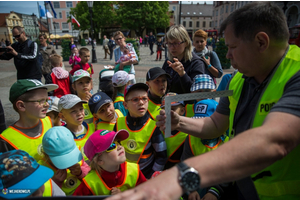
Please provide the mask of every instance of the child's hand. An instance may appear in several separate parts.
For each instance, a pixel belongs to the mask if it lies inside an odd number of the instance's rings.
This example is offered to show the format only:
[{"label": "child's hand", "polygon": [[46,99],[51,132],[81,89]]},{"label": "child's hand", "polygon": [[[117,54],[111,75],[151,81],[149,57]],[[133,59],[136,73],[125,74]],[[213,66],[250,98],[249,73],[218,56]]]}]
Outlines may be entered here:
[{"label": "child's hand", "polygon": [[214,195],[210,193],[206,193],[205,196],[200,200],[217,200],[217,197]]},{"label": "child's hand", "polygon": [[200,200],[200,196],[197,191],[193,191],[195,192],[190,193],[188,197],[188,200]]},{"label": "child's hand", "polygon": [[119,188],[113,187],[112,186],[111,195],[114,195],[122,192],[121,191]]},{"label": "child's hand", "polygon": [[174,71],[176,71],[179,75],[181,77],[185,74],[185,70],[183,65],[177,58],[173,58],[173,59],[175,62],[173,63],[169,61],[166,62],[169,64],[169,67],[172,67]]},{"label": "child's hand", "polygon": [[58,169],[60,170],[57,170],[52,178],[54,182],[59,182],[57,183],[62,182],[67,178],[67,173],[66,169],[61,169],[63,170]]},{"label": "child's hand", "polygon": [[80,176],[82,173],[82,171],[80,166],[77,162],[76,164],[70,167],[69,169],[72,175],[76,176]]},{"label": "child's hand", "polygon": [[85,98],[84,101],[85,99],[88,103],[89,99],[92,97],[92,93],[91,95],[90,91],[87,91],[85,92],[86,96],[85,94]]}]

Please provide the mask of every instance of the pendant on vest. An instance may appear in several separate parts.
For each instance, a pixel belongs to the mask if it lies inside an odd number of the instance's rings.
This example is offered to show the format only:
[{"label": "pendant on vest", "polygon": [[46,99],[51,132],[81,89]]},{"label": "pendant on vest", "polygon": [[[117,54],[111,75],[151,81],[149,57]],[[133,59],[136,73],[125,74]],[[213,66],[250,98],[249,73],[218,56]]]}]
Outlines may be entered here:
[{"label": "pendant on vest", "polygon": [[85,118],[86,117],[90,115],[90,111],[88,109],[84,109]]},{"label": "pendant on vest", "polygon": [[127,141],[127,145],[126,143],[128,149],[132,151],[133,151],[137,148],[137,144],[135,140],[131,139]]},{"label": "pendant on vest", "polygon": [[76,186],[78,181],[78,178],[74,176],[71,176],[67,178],[65,182],[65,186],[68,188],[72,188]]},{"label": "pendant on vest", "polygon": [[38,155],[43,156],[44,155],[43,152],[43,148],[42,144],[39,144],[37,148],[37,151]]}]

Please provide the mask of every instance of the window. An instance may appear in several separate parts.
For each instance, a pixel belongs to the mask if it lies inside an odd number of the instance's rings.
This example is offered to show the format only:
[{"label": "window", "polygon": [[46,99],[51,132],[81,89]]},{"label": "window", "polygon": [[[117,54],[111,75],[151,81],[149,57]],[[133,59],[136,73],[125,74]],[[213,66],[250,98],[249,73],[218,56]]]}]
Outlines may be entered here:
[{"label": "window", "polygon": [[119,5],[117,4],[113,4],[113,8],[116,10],[119,9]]},{"label": "window", "polygon": [[183,21],[183,26],[186,27],[186,21]]},{"label": "window", "polygon": [[210,27],[213,27],[213,23],[212,20],[209,24]]},{"label": "window", "polygon": [[221,16],[224,12],[224,7],[222,7],[220,13]]},{"label": "window", "polygon": [[242,0],[241,6],[245,5],[244,4],[244,2]]},{"label": "window", "polygon": [[207,22],[203,21],[203,28],[206,27],[206,23]]},{"label": "window", "polygon": [[62,18],[62,14],[63,13],[59,12],[59,18]]},{"label": "window", "polygon": [[238,7],[236,8],[240,8],[240,2],[238,2]]},{"label": "window", "polygon": [[59,23],[53,23],[54,25],[55,30],[56,29],[60,29],[60,27]]},{"label": "window", "polygon": [[54,8],[60,8],[60,6],[59,2],[53,2]]},{"label": "window", "polygon": [[196,27],[199,27],[199,23],[200,24],[198,20],[196,23]]},{"label": "window", "polygon": [[183,15],[183,12],[181,12],[181,15]]},{"label": "window", "polygon": [[67,1],[66,3],[67,7],[68,8],[72,8],[73,7],[72,2]]},{"label": "window", "polygon": [[231,4],[231,12],[233,12],[234,8],[234,4]]},{"label": "window", "polygon": [[216,10],[216,16],[218,16],[218,10]]},{"label": "window", "polygon": [[226,5],[226,13],[228,13],[228,7],[230,6]]},{"label": "window", "polygon": [[196,13],[197,12],[193,12],[194,16]]},{"label": "window", "polygon": [[190,13],[191,12],[187,12],[188,16]]},{"label": "window", "polygon": [[202,15],[202,12],[199,12],[200,15]]},{"label": "window", "polygon": [[213,17],[214,15],[214,9],[212,15]]},{"label": "window", "polygon": [[62,23],[62,29],[69,29],[69,27],[68,23]]},{"label": "window", "polygon": [[172,10],[175,11],[176,9],[176,7],[174,5]]},{"label": "window", "polygon": [[190,27],[194,26],[192,25],[192,21],[189,22],[189,27]]},{"label": "window", "polygon": [[68,19],[70,15],[69,12],[66,12],[66,16]]}]

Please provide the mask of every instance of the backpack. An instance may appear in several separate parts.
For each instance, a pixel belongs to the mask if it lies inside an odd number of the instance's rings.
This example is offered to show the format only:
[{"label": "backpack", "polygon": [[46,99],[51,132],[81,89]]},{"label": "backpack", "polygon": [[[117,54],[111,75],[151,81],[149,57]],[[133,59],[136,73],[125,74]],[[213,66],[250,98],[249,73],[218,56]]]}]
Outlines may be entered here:
[{"label": "backpack", "polygon": [[[91,70],[92,73],[93,66],[92,68],[92,66],[89,62],[88,64]],[[83,65],[82,67],[81,63],[77,63],[79,64],[81,69],[83,70]],[[89,74],[92,75],[91,73]]]},{"label": "backpack", "polygon": [[[36,57],[38,66],[42,69],[43,62],[44,60],[42,54],[37,47],[37,56]],[[28,48],[31,46],[32,42],[30,39],[28,42]]]}]

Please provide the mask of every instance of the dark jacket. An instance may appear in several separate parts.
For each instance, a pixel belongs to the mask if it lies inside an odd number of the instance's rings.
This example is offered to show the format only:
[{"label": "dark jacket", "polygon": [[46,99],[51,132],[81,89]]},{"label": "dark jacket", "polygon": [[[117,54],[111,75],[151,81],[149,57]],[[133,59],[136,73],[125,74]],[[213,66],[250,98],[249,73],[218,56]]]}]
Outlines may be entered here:
[{"label": "dark jacket", "polygon": [[11,46],[18,54],[17,56],[13,56],[13,55],[9,53],[5,53],[0,56],[0,59],[5,60],[9,60],[14,57],[14,63],[17,70],[17,79],[36,79],[40,80],[42,76],[41,68],[38,65],[37,60],[37,56],[38,48],[37,43],[33,42],[32,41],[29,47],[28,44],[29,40],[28,38],[25,42],[21,43],[17,42],[11,45]]},{"label": "dark jacket", "polygon": [[166,73],[170,74],[172,78],[170,80],[168,77],[168,91],[170,92],[174,92],[180,94],[186,93],[190,93],[190,89],[193,82],[193,79],[196,75],[205,73],[205,65],[204,61],[193,52],[192,53],[192,59],[185,62],[182,59],[181,63],[183,64],[186,74],[181,77],[179,76],[177,72],[172,69],[168,64],[166,60],[162,68],[166,71]]}]

